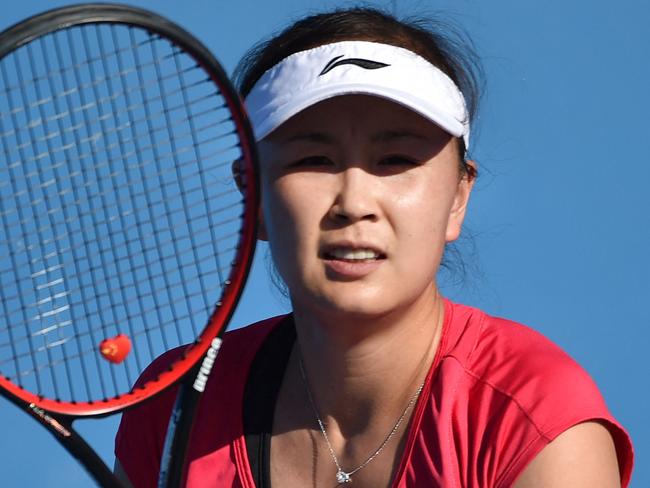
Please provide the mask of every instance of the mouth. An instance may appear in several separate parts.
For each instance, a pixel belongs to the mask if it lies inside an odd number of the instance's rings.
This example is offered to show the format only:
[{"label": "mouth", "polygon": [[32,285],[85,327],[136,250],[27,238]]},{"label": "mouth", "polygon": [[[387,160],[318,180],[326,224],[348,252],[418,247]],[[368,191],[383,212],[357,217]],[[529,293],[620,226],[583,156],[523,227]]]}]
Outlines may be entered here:
[{"label": "mouth", "polygon": [[324,260],[333,260],[349,262],[362,262],[382,260],[386,258],[385,254],[377,250],[370,248],[336,247],[328,248],[321,253]]}]

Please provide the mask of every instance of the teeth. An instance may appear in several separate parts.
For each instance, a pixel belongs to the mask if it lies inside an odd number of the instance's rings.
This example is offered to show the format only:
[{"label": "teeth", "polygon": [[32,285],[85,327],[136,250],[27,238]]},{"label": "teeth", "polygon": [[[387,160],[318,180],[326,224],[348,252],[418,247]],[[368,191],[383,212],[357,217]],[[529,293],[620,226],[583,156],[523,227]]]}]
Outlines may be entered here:
[{"label": "teeth", "polygon": [[375,251],[367,249],[357,249],[353,250],[349,249],[339,249],[341,248],[331,250],[330,253],[333,257],[340,259],[353,260],[358,260],[377,259],[379,256]]}]

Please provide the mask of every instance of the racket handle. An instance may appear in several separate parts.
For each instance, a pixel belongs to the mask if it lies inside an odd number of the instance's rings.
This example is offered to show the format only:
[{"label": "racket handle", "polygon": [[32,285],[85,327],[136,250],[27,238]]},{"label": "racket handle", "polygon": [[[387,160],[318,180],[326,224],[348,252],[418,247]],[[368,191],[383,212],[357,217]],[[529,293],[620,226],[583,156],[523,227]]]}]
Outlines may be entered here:
[{"label": "racket handle", "polygon": [[95,480],[100,487],[107,488],[124,488],[121,482],[119,482],[112,471],[88,444],[87,444],[80,435],[76,435],[66,443],[55,435],[60,441],[81,463]]},{"label": "racket handle", "polygon": [[186,453],[199,399],[201,395],[186,383],[181,383],[167,429],[161,460],[158,484],[158,488],[181,488],[186,466]]}]

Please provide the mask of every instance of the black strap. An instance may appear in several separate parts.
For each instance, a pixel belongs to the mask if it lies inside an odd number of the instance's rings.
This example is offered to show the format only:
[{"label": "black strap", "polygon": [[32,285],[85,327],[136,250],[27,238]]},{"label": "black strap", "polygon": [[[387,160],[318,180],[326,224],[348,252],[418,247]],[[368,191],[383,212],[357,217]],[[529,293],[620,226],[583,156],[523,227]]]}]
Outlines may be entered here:
[{"label": "black strap", "polygon": [[245,442],[252,474],[257,488],[270,488],[270,445],[275,407],[291,351],[295,342],[296,334],[293,318],[290,314],[270,333],[253,360],[244,392],[243,409],[243,418]]}]

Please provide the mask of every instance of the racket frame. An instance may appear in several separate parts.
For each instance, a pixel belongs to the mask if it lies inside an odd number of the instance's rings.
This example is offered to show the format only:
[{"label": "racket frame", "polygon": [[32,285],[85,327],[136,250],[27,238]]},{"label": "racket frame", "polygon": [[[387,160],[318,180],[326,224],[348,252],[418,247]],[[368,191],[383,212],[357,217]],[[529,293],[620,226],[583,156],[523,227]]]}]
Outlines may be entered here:
[{"label": "racket frame", "polygon": [[243,167],[247,190],[243,192],[245,210],[238,248],[230,275],[223,289],[221,299],[215,306],[206,326],[198,337],[170,367],[155,379],[120,396],[93,402],[66,402],[49,399],[27,391],[0,374],[0,393],[47,428],[62,445],[81,462],[101,486],[113,488],[121,486],[111,471],[93,449],[72,427],[73,421],[80,418],[99,418],[134,407],[181,382],[177,400],[168,432],[159,487],[180,486],[184,471],[186,451],[193,420],[201,394],[193,385],[207,354],[212,354],[211,346],[214,339],[222,336],[239,300],[251,265],[257,238],[257,210],[259,206],[259,189],[257,183],[257,155],[254,136],[240,97],[231,84],[224,70],[211,52],[189,32],[159,15],[143,9],[121,4],[89,3],[68,6],[47,11],[20,22],[0,33],[0,60],[17,49],[40,37],[66,28],[90,24],[119,24],[141,28],[167,39],[194,58],[211,78],[226,102],[239,139],[243,160],[247,162]]}]

